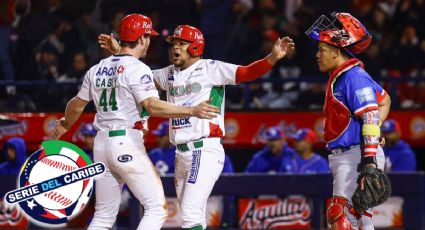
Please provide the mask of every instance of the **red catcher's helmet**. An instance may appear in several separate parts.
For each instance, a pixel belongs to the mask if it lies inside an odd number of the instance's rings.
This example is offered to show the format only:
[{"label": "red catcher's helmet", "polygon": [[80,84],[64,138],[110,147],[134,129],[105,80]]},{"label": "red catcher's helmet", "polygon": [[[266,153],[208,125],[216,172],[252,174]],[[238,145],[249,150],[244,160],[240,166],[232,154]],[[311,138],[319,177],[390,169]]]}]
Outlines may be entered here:
[{"label": "red catcher's helmet", "polygon": [[129,42],[136,41],[141,36],[145,34],[148,34],[154,36],[159,35],[153,28],[151,19],[149,17],[139,14],[132,14],[125,16],[121,21],[119,31],[120,40]]},{"label": "red catcher's helmet", "polygon": [[166,39],[167,42],[171,43],[176,39],[180,39],[191,43],[188,48],[188,50],[189,54],[196,57],[202,55],[204,50],[205,40],[204,42],[204,37],[201,31],[198,29],[194,27],[187,25],[179,25],[175,30],[173,36],[168,36]]},{"label": "red catcher's helmet", "polygon": [[371,43],[372,37],[368,32],[361,22],[354,17],[348,13],[332,13],[330,19],[324,15],[320,16],[312,26],[305,32],[307,36],[317,41],[324,42],[337,47],[344,49],[350,53],[355,54],[361,53],[365,51]]}]

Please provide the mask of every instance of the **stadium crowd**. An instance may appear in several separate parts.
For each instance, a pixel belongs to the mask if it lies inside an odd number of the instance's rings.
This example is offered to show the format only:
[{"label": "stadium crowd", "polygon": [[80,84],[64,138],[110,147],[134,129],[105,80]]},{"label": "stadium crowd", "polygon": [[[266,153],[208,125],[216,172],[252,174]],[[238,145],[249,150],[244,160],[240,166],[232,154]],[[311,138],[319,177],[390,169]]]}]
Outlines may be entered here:
[{"label": "stadium crowd", "polygon": [[[162,37],[153,39],[145,62],[153,69],[169,65],[168,50],[169,46],[163,39],[180,24],[187,24],[196,26],[202,30],[206,39],[205,57],[242,64],[247,64],[267,54],[277,37],[288,36],[293,37],[297,49],[284,60],[278,63],[272,71],[255,82],[227,88],[227,108],[236,110],[245,109],[289,109],[293,110],[320,109],[323,104],[325,82],[327,77],[317,71],[315,56],[316,48],[303,33],[318,15],[339,11],[348,11],[364,22],[373,37],[373,43],[365,54],[359,55],[372,77],[381,80],[382,84],[391,95],[393,108],[423,108],[425,104],[425,45],[425,1],[421,0],[328,0],[324,5],[322,1],[306,0],[183,0],[178,1],[166,0],[89,0],[3,0],[0,5],[0,12],[8,12],[0,17],[0,77],[3,89],[0,95],[0,108],[4,111],[55,111],[62,110],[69,98],[76,94],[77,88],[89,66],[109,55],[99,48],[97,37],[99,33],[112,33],[116,36],[120,20],[125,14],[136,12],[146,14],[152,18],[155,29],[161,33]],[[13,82],[26,80],[26,84],[14,85]],[[56,98],[55,104],[44,98]]]}]

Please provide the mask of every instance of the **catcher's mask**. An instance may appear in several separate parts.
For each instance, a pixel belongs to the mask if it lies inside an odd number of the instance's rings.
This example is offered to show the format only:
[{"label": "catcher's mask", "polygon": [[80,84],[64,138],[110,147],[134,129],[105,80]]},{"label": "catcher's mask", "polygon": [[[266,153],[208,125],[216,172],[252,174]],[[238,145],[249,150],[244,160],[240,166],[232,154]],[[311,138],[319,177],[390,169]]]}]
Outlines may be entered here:
[{"label": "catcher's mask", "polygon": [[321,15],[316,21],[305,33],[308,36],[314,40],[327,43],[331,45],[345,50],[351,54],[358,54],[363,52],[367,49],[371,42],[372,36],[368,32],[361,22],[354,17],[348,13],[335,13],[335,12],[331,14],[331,19],[324,15]]}]

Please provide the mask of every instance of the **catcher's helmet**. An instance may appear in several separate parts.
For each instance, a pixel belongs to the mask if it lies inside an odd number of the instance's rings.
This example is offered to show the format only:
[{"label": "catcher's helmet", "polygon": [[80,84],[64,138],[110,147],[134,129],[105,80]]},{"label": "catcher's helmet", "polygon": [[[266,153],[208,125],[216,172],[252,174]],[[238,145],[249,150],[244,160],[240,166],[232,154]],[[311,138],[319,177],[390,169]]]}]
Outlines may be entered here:
[{"label": "catcher's helmet", "polygon": [[87,123],[83,125],[80,130],[81,135],[88,136],[95,136],[97,133],[97,131],[94,127],[92,123]]},{"label": "catcher's helmet", "polygon": [[372,37],[368,32],[361,22],[354,17],[348,13],[332,13],[330,19],[324,15],[320,16],[312,26],[305,32],[307,36],[317,41],[324,42],[337,47],[342,48],[349,52],[353,54],[357,54],[365,51],[371,43]]},{"label": "catcher's helmet", "polygon": [[190,55],[197,57],[197,56],[201,56],[203,53],[205,43],[203,34],[200,30],[194,27],[187,25],[179,25],[175,30],[173,36],[168,36],[166,39],[167,42],[172,43],[174,39],[180,39],[185,41],[192,42],[191,43],[188,48],[188,51]]},{"label": "catcher's helmet", "polygon": [[135,41],[141,36],[145,34],[148,34],[154,36],[158,35],[158,34],[153,28],[151,19],[149,17],[139,14],[131,14],[126,16],[122,19],[120,24],[119,31],[120,40],[129,42],[134,41]]}]

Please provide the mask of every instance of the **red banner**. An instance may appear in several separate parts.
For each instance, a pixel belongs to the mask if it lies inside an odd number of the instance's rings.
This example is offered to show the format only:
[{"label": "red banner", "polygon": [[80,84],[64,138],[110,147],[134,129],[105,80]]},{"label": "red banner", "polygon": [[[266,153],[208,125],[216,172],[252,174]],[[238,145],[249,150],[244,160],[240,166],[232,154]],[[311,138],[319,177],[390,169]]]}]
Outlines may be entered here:
[{"label": "red banner", "polygon": [[242,229],[311,229],[311,219],[312,207],[308,199],[303,196],[290,196],[283,199],[275,198],[242,199],[239,199],[239,227]]},{"label": "red banner", "polygon": [[[224,140],[225,147],[260,147],[263,142],[262,134],[267,127],[272,126],[280,126],[287,133],[295,132],[299,128],[307,127],[314,130],[321,136],[323,125],[323,114],[320,112],[293,112],[289,113],[277,112],[228,112],[225,119],[226,133]],[[0,115],[0,142],[3,142],[12,136],[21,136],[26,140],[29,149],[37,149],[42,141],[48,139],[48,134],[55,124],[56,120],[60,118],[63,114],[59,113],[9,113]],[[425,146],[425,111],[405,111],[403,112],[391,112],[389,117],[399,121],[402,129],[402,138],[414,146]],[[68,141],[81,145],[81,137],[78,131],[84,122],[93,122],[94,113],[85,113],[72,128],[62,139]],[[150,132],[145,138],[145,143],[148,148],[156,146],[155,138]],[[150,130],[156,129],[158,123],[165,119],[149,118],[149,125]],[[324,144],[322,140],[318,147],[323,147]]]},{"label": "red banner", "polygon": [[0,229],[27,229],[29,221],[21,210],[17,205],[13,205],[7,204],[1,197],[0,200]]}]

